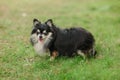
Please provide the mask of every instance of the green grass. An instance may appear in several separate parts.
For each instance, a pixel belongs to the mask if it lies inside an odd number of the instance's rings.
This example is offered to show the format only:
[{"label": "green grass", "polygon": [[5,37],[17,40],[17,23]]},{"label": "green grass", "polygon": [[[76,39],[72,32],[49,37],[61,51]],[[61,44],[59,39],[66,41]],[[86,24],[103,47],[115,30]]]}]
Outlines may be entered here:
[{"label": "green grass", "polygon": [[[1,0],[0,3],[0,80],[120,80],[120,33],[119,35],[120,29],[120,0],[16,0]],[[33,23],[32,22],[33,18],[37,18],[43,22],[50,18],[52,18],[55,24],[61,27],[62,28],[68,28],[72,26],[81,26],[86,29],[90,31],[95,37],[96,41],[96,48],[98,52],[98,55],[96,59],[91,59],[88,61],[84,61],[81,57],[67,58],[63,57],[59,58],[52,62],[49,61],[49,57],[43,57],[35,56],[34,48],[30,45],[29,41],[30,33],[31,32]]]}]

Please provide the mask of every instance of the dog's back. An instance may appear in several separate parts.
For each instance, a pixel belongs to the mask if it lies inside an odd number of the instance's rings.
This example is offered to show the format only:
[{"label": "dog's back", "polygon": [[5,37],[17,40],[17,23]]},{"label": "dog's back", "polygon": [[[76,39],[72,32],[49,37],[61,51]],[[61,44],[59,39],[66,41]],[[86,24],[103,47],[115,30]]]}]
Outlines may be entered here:
[{"label": "dog's back", "polygon": [[54,43],[55,49],[57,49],[57,50],[61,56],[62,55],[72,56],[73,54],[74,53],[78,50],[84,50],[82,51],[87,50],[88,50],[93,47],[94,41],[94,39],[91,33],[82,28],[72,28],[68,29],[60,30],[61,29],[57,30],[56,34],[57,32],[57,37]]}]

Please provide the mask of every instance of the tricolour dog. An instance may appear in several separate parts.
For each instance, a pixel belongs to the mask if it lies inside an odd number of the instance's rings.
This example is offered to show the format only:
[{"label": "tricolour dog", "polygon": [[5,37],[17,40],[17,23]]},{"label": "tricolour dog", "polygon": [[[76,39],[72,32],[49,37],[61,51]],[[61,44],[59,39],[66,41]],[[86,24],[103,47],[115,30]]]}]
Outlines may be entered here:
[{"label": "tricolour dog", "polygon": [[31,33],[31,39],[30,37],[31,42],[35,49],[38,54],[41,55],[45,54],[48,49],[50,52],[51,60],[58,56],[67,56],[71,57],[79,54],[83,56],[83,55],[88,57],[91,56],[95,56],[96,52],[94,49],[95,40],[92,34],[86,30],[80,27],[76,28],[65,29],[61,29],[54,24],[52,20],[53,19],[48,19],[45,23],[41,23],[39,20],[35,19],[34,18],[33,23],[34,27]]}]

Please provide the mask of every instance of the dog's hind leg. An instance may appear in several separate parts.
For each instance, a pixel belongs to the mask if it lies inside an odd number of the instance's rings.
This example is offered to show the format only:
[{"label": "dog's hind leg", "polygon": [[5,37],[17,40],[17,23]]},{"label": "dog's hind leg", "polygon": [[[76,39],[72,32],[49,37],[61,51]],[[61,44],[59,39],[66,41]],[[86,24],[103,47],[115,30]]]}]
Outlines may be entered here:
[{"label": "dog's hind leg", "polygon": [[95,57],[97,53],[97,51],[93,48],[89,50],[90,56]]},{"label": "dog's hind leg", "polygon": [[90,58],[95,57],[96,53],[97,53],[94,48],[92,48],[90,49],[81,51],[86,55],[87,58]]},{"label": "dog's hind leg", "polygon": [[85,53],[80,50],[78,50],[77,52],[78,56],[79,54],[85,61],[86,57]]}]

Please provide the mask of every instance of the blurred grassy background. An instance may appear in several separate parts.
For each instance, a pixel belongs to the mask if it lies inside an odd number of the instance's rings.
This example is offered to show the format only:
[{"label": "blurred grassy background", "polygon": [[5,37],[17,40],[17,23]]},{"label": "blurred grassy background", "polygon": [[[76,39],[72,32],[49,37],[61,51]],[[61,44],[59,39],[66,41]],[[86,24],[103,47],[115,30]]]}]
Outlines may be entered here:
[{"label": "blurred grassy background", "polygon": [[[120,48],[120,33],[119,35],[120,29],[120,0],[16,0],[0,0],[0,80],[120,80],[120,52],[119,54]],[[54,60],[56,61],[51,62],[49,61],[49,57],[38,57],[40,56],[35,57],[35,53],[32,46],[30,45],[29,41],[30,33],[32,29],[32,22],[33,18],[37,18],[43,22],[50,18],[53,19],[54,23],[62,28],[68,28],[74,26],[81,26],[86,29],[90,31],[95,37],[96,41],[96,48],[98,52],[98,55],[96,59],[92,59],[89,61],[85,61],[80,58],[81,57],[76,57],[71,59],[67,58],[62,58]]]}]

